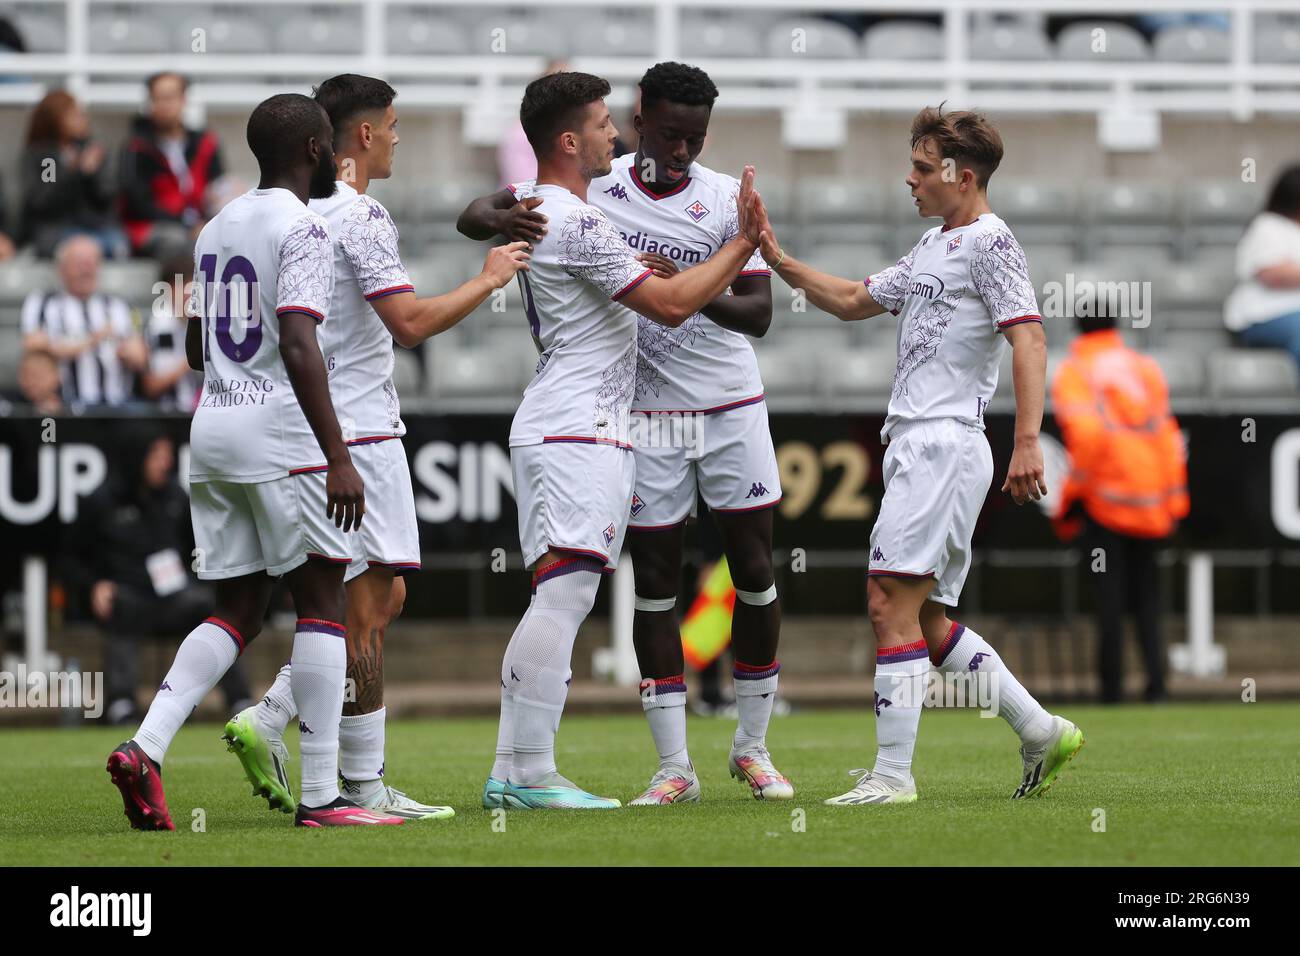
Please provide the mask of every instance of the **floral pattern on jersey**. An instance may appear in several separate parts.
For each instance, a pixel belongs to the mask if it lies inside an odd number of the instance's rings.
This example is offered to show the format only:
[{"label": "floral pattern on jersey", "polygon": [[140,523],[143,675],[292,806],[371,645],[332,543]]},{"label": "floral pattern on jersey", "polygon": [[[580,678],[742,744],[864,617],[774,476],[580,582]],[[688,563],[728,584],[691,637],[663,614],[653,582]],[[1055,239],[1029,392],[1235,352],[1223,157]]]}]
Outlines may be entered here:
[{"label": "floral pattern on jersey", "polygon": [[609,437],[626,441],[627,414],[631,405],[636,379],[638,353],[635,344],[630,344],[623,354],[601,374],[601,382],[595,397],[593,425],[593,434],[598,437]]},{"label": "floral pattern on jersey", "polygon": [[398,231],[391,217],[383,205],[371,197],[362,194],[348,211],[339,230],[337,241],[357,277],[362,294],[368,297],[384,291],[412,284],[401,260],[398,248]]},{"label": "floral pattern on jersey", "polygon": [[912,373],[935,357],[956,310],[959,295],[951,301],[938,300],[930,303],[905,327],[901,340],[892,391],[894,398],[908,395],[908,380]]},{"label": "floral pattern on jersey", "polygon": [[925,242],[924,238],[893,265],[871,276],[868,281],[868,290],[874,300],[883,307],[895,312],[901,310],[909,291],[911,274],[915,255]]},{"label": "floral pattern on jersey", "polygon": [[634,280],[647,271],[645,266],[636,260],[634,253],[603,212],[595,207],[584,205],[568,214],[560,227],[558,263],[571,275],[589,283],[611,297],[623,290]]},{"label": "floral pattern on jersey", "polygon": [[636,399],[642,400],[652,395],[658,397],[661,389],[668,381],[659,370],[670,358],[675,351],[684,346],[694,346],[696,342],[707,338],[709,321],[698,312],[676,329],[669,328],[642,316],[638,316],[637,338],[638,362],[636,381]]},{"label": "floral pattern on jersey", "polygon": [[980,234],[970,258],[970,270],[972,285],[984,301],[995,324],[1024,316],[1039,314],[1034,287],[1028,273],[1026,258],[1021,246],[1010,232],[1003,228]]},{"label": "floral pattern on jersey", "polygon": [[306,213],[292,223],[281,240],[279,248],[279,269],[276,300],[277,310],[287,307],[308,308],[326,317],[333,288],[334,268],[331,240],[326,220],[316,213]]}]

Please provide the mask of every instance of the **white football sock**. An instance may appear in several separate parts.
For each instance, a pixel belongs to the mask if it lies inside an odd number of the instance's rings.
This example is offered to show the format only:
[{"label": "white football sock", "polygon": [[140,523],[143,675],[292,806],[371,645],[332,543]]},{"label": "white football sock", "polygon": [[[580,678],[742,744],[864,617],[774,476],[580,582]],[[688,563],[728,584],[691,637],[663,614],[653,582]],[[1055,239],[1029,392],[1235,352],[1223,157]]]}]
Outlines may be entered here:
[{"label": "white football sock", "polygon": [[[514,713],[514,699],[512,687],[507,684],[508,678],[504,671],[500,676],[501,690],[501,705],[496,748],[490,777],[503,782],[508,779],[513,757]],[[531,614],[533,607],[531,601],[513,632],[503,657],[503,670]]]},{"label": "white football sock", "polygon": [[339,764],[341,777],[350,784],[360,785],[356,794],[362,799],[368,799],[383,787],[386,707],[376,711],[359,715],[345,715],[340,718],[339,739]]},{"label": "white football sock", "polygon": [[1007,721],[1026,744],[1040,744],[1050,736],[1053,729],[1052,717],[1014,677],[995,650],[977,632],[953,621],[944,643],[935,655],[935,662],[940,671],[946,674],[974,675],[978,672],[990,675],[991,689],[996,698],[998,715]]},{"label": "white football sock", "polygon": [[346,660],[345,629],[343,625],[328,621],[299,618],[291,656],[291,680],[293,696],[299,707],[300,747],[302,767],[301,804],[310,808],[325,806],[339,797],[338,782],[339,729],[345,688]]},{"label": "white football sock", "polygon": [[640,686],[640,696],[662,767],[668,765],[688,769],[692,768],[686,745],[686,686],[682,675],[659,679],[642,679]]},{"label": "white football sock", "polygon": [[533,785],[555,772],[554,741],[571,677],[570,660],[578,629],[593,607],[601,576],[596,562],[586,558],[565,558],[537,570],[534,579],[535,590],[530,613],[522,625],[504,661],[502,680],[514,696],[514,727],[512,764],[508,780],[518,785]]},{"label": "white football sock", "polygon": [[930,667],[925,641],[921,639],[913,643],[878,649],[874,685],[874,706],[876,718],[877,757],[872,774],[910,783],[912,779],[911,767],[924,698],[926,680]]},{"label": "white football sock", "polygon": [[297,716],[298,710],[292,694],[291,679],[291,664],[287,663],[280,668],[273,683],[255,709],[255,717],[262,728],[282,737],[290,721]]},{"label": "white football sock", "polygon": [[136,742],[155,763],[161,763],[169,746],[178,730],[209,691],[214,688],[242,651],[243,639],[233,627],[214,617],[209,617],[186,636],[178,649],[175,658],[134,738]]},{"label": "white football sock", "polygon": [[733,682],[738,714],[738,725],[733,740],[733,750],[742,751],[756,747],[765,746],[765,735],[775,701],[780,663],[774,660],[771,664],[760,666],[745,665],[737,661],[733,669]]},{"label": "white football sock", "polygon": [[504,782],[509,776],[513,758],[514,712],[515,704],[513,696],[504,686],[501,691],[501,706],[495,757],[490,776],[495,779]]}]

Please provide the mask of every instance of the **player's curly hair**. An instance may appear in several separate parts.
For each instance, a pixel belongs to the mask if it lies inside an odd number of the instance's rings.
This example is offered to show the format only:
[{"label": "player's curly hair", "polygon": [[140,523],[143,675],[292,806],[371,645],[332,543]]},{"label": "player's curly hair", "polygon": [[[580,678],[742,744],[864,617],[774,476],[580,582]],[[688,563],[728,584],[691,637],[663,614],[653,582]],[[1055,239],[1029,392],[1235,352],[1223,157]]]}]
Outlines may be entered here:
[{"label": "player's curly hair", "polygon": [[324,108],[332,123],[336,140],[341,136],[351,121],[361,114],[386,109],[397,95],[393,87],[385,81],[376,78],[355,74],[340,74],[326,80],[313,89],[313,98]]},{"label": "player's curly hair", "polygon": [[588,105],[609,95],[611,87],[606,80],[587,73],[563,71],[550,74],[534,80],[526,87],[520,109],[520,121],[529,142],[539,158],[550,153],[557,136],[564,132],[575,128],[581,123],[581,111]]},{"label": "player's curly hair", "polygon": [[943,103],[938,107],[925,107],[914,117],[911,127],[911,145],[913,149],[924,140],[932,141],[942,158],[951,158],[975,171],[978,188],[985,189],[992,174],[998,168],[1003,156],[1003,144],[999,133],[985,115],[970,111],[957,111],[942,113]]},{"label": "player's curly hair", "polygon": [[661,62],[648,69],[639,82],[642,108],[660,100],[689,106],[702,105],[712,108],[718,96],[718,89],[705,72],[697,67],[675,62]]}]

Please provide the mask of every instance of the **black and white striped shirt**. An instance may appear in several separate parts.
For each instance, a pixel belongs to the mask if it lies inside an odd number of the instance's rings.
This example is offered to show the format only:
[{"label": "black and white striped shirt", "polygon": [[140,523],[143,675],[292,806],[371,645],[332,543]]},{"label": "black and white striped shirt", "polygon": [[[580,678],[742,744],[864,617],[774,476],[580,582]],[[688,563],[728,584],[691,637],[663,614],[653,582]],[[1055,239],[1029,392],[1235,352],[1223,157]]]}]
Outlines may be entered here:
[{"label": "black and white striped shirt", "polygon": [[49,293],[33,292],[24,302],[21,314],[21,328],[24,336],[43,331],[52,341],[85,339],[106,326],[112,329],[112,334],[74,359],[60,361],[63,396],[67,403],[98,404],[122,404],[134,396],[134,374],[119,359],[117,353],[119,343],[134,334],[130,309],[123,299],[96,293],[83,301],[64,292]]}]

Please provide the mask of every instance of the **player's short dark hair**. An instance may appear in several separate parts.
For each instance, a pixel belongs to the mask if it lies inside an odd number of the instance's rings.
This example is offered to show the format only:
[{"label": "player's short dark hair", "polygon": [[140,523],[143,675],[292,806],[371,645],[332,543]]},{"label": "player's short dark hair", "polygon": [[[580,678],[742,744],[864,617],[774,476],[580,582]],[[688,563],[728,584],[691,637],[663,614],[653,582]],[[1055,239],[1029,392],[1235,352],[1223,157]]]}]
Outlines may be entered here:
[{"label": "player's short dark hair", "polygon": [[284,93],[271,96],[259,104],[249,117],[246,133],[247,143],[257,160],[263,175],[286,171],[303,157],[303,145],[310,137],[322,137],[325,131],[327,117],[321,106],[312,98],[296,93]]},{"label": "player's short dark hair", "polygon": [[718,89],[705,72],[697,67],[675,62],[661,62],[648,69],[639,82],[641,93],[641,105],[643,109],[654,102],[664,101],[691,106],[703,105],[712,108],[718,96]]},{"label": "player's short dark hair", "polygon": [[1294,164],[1283,169],[1274,182],[1265,209],[1266,211],[1300,220],[1300,164]]},{"label": "player's short dark hair", "polygon": [[534,80],[526,87],[520,110],[520,121],[529,142],[537,156],[547,155],[558,135],[578,125],[581,113],[588,105],[609,95],[611,87],[606,80],[587,73],[575,72],[558,72]]},{"label": "player's short dark hair", "polygon": [[355,74],[340,74],[326,80],[313,89],[313,97],[329,115],[337,138],[356,117],[364,113],[386,109],[393,101],[397,94],[393,87],[381,79]]},{"label": "player's short dark hair", "polygon": [[970,111],[957,111],[942,113],[942,104],[938,107],[925,107],[914,117],[911,128],[911,145],[914,150],[924,140],[931,140],[942,158],[951,158],[975,171],[977,185],[982,189],[986,188],[990,177],[998,167],[1003,157],[1003,144],[999,133],[990,121],[982,114]]},{"label": "player's short dark hair", "polygon": [[145,81],[147,91],[152,95],[155,85],[159,80],[170,77],[174,77],[181,82],[182,90],[184,92],[188,91],[189,85],[189,81],[187,77],[182,74],[172,70],[164,70],[152,74],[147,77]]}]

